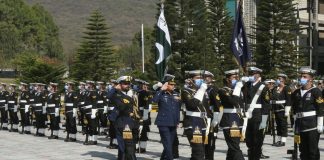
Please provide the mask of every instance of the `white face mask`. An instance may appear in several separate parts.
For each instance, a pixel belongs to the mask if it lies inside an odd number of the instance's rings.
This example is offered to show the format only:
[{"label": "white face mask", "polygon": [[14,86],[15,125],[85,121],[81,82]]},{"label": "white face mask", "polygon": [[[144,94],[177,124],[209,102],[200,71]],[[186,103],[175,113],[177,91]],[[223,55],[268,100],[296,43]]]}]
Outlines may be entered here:
[{"label": "white face mask", "polygon": [[52,87],[48,87],[47,90],[50,91],[51,91]]},{"label": "white face mask", "polygon": [[3,90],[3,86],[0,86],[0,90]]},{"label": "white face mask", "polygon": [[13,90],[13,87],[11,87],[7,88],[11,91]]},{"label": "white face mask", "polygon": [[89,90],[89,86],[88,85],[84,87],[86,88],[84,89]]},{"label": "white face mask", "polygon": [[69,88],[68,84],[67,86],[66,84],[64,87],[65,90],[68,90]]},{"label": "white face mask", "polygon": [[100,88],[100,86],[96,86],[96,89],[99,90]]}]

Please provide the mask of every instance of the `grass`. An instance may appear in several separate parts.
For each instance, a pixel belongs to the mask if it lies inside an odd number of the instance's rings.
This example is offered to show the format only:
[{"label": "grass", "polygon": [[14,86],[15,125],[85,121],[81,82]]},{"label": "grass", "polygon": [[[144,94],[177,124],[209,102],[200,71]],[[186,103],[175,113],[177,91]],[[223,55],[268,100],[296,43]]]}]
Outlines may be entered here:
[{"label": "grass", "polygon": [[0,78],[0,82],[9,84],[10,83],[15,83],[15,80],[17,79],[13,78]]}]

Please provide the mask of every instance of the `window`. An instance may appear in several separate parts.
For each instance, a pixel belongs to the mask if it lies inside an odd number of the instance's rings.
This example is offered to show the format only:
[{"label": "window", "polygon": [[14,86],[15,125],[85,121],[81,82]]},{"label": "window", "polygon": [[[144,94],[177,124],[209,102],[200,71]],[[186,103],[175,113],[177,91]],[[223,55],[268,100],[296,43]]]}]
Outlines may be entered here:
[{"label": "window", "polygon": [[324,46],[324,31],[319,31],[318,43],[320,46]]},{"label": "window", "polygon": [[324,0],[319,0],[318,3],[319,7],[318,5],[318,13],[320,14],[324,14]]}]

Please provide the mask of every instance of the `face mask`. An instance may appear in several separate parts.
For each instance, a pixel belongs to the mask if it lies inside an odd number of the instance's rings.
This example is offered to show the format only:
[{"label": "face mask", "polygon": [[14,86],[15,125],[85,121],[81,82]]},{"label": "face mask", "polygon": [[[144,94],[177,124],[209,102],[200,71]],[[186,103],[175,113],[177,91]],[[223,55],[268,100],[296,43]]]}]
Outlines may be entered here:
[{"label": "face mask", "polygon": [[50,91],[51,91],[52,87],[48,87],[47,90]]},{"label": "face mask", "polygon": [[3,86],[0,86],[0,90],[3,90]]},{"label": "face mask", "polygon": [[96,86],[96,89],[99,90],[100,88],[100,86]]},{"label": "face mask", "polygon": [[303,86],[307,85],[308,81],[308,79],[301,78],[299,81],[299,83]]},{"label": "face mask", "polygon": [[232,80],[231,81],[231,86],[234,88],[237,82],[237,81],[238,80],[234,79]]},{"label": "face mask", "polygon": [[279,85],[281,83],[280,80],[276,80],[276,84]]},{"label": "face mask", "polygon": [[68,84],[67,86],[66,84],[64,87],[65,90],[68,90],[69,88]]},{"label": "face mask", "polygon": [[33,90],[34,87],[33,86],[29,86],[29,89],[32,90]]},{"label": "face mask", "polygon": [[34,87],[34,90],[38,90],[38,87]]},{"label": "face mask", "polygon": [[19,86],[19,90],[22,90],[23,88],[23,86]]},{"label": "face mask", "polygon": [[137,91],[139,88],[139,86],[138,85],[134,85],[133,88],[133,89]]},{"label": "face mask", "polygon": [[108,85],[108,90],[111,90],[112,89],[112,85]]},{"label": "face mask", "polygon": [[89,86],[85,86],[85,89],[88,90],[89,88]]},{"label": "face mask", "polygon": [[11,87],[7,88],[11,91],[14,89]]},{"label": "face mask", "polygon": [[198,87],[202,86],[200,85],[205,81],[202,79],[198,79],[194,80],[196,86]]},{"label": "face mask", "polygon": [[249,78],[249,82],[255,82],[255,78],[256,77],[252,76],[247,77]]}]

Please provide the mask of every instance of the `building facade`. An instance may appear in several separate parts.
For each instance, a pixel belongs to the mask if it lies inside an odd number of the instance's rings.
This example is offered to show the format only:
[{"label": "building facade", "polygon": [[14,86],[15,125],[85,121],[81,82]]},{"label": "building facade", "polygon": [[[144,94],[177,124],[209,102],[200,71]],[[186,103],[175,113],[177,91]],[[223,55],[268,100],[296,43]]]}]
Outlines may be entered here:
[{"label": "building facade", "polygon": [[[318,74],[324,76],[324,0],[312,0],[314,9],[313,13],[311,16],[311,20],[313,25],[312,38],[312,45],[310,46],[313,46],[312,53],[312,57],[311,62],[307,63],[309,64],[311,63],[313,68],[317,70]],[[295,0],[296,6],[299,12],[299,16],[301,29],[301,34],[299,44],[301,48],[309,46],[309,34],[307,28],[309,25],[310,16],[308,11],[307,9],[309,6],[309,0]],[[307,56],[309,56],[309,52],[306,52]]]}]

